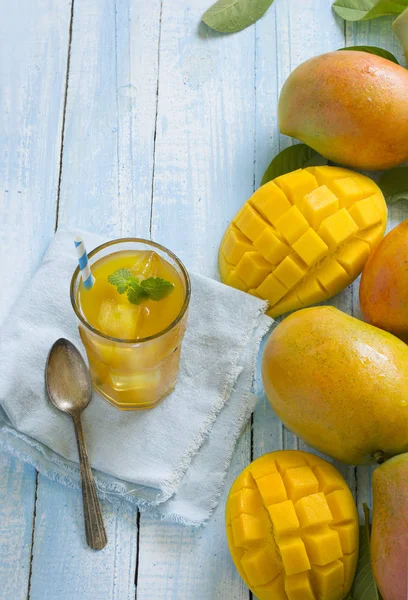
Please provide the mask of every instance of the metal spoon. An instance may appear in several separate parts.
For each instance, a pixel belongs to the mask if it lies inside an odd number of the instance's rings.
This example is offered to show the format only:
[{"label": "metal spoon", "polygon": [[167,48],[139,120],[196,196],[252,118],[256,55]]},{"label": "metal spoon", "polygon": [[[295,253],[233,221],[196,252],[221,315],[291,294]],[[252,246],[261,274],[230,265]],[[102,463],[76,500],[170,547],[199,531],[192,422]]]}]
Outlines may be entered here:
[{"label": "metal spoon", "polygon": [[58,409],[70,415],[74,423],[79,453],[84,515],[86,538],[88,545],[95,550],[103,549],[108,543],[100,506],[86,449],[80,417],[81,413],[90,402],[92,391],[92,385],[88,369],[78,349],[70,342],[63,338],[59,338],[53,345],[48,356],[46,368],[46,386],[50,401]]}]

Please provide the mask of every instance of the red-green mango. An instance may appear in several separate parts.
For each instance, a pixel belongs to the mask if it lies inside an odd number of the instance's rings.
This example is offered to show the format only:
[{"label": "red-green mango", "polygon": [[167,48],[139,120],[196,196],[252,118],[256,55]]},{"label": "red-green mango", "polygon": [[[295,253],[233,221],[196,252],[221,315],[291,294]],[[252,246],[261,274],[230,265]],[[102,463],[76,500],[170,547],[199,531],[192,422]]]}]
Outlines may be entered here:
[{"label": "red-green mango", "polygon": [[377,55],[356,51],[336,51],[309,59],[295,69],[286,81],[281,92],[278,109],[279,127],[282,133],[295,137],[305,143],[330,160],[340,164],[366,170],[386,169],[400,164],[408,159],[408,71],[402,67]]}]

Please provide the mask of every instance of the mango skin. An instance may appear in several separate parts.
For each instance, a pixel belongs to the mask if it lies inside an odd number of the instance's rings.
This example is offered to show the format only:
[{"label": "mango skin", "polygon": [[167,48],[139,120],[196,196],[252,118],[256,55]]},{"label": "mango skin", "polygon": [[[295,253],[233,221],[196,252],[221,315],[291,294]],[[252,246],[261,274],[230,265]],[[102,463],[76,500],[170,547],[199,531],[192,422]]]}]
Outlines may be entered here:
[{"label": "mango skin", "polygon": [[355,51],[337,51],[318,56],[308,60],[295,69],[286,81],[281,91],[278,108],[278,118],[280,131],[305,143],[327,158],[337,163],[365,170],[386,169],[400,164],[408,159],[408,70],[376,55]]},{"label": "mango skin", "polygon": [[270,335],[265,347],[262,360],[262,375],[266,393],[274,410],[286,426],[310,445],[335,458],[349,464],[365,464],[376,463],[378,451],[387,457],[408,451],[408,346],[393,335],[345,314],[333,307],[324,306],[300,310],[283,320]]},{"label": "mango skin", "polygon": [[373,325],[390,332],[407,342],[408,338],[408,219],[393,229],[381,242],[377,248],[369,257],[364,267],[360,285],[360,305],[365,318]]},{"label": "mango skin", "polygon": [[403,454],[387,461],[374,471],[372,482],[373,490],[373,518],[371,536],[371,557],[374,575],[379,589],[384,600],[406,600],[408,585],[407,579],[408,541],[408,454]]}]

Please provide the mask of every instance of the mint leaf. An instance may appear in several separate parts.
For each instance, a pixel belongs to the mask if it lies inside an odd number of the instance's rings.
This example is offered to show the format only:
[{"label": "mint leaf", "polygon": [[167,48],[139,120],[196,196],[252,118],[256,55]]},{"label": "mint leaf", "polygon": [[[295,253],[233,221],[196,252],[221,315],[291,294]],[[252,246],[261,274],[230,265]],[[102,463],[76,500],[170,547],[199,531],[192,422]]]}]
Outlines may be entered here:
[{"label": "mint leaf", "polygon": [[108,275],[108,280],[112,285],[117,286],[117,290],[119,294],[125,293],[128,287],[131,280],[135,279],[130,270],[123,268],[117,270],[109,276]]},{"label": "mint leaf", "polygon": [[202,21],[211,28],[219,32],[226,33],[232,33],[240,31],[246,28],[254,23],[264,15],[274,0],[219,0],[206,11],[202,17]]},{"label": "mint leaf", "polygon": [[174,288],[174,284],[168,281],[161,278],[155,277],[157,278],[150,277],[140,283],[142,287],[148,295],[150,299],[154,301],[158,301],[168,296],[172,292]]},{"label": "mint leaf", "polygon": [[144,300],[148,298],[148,295],[141,285],[137,283],[133,283],[127,290],[127,297],[130,303],[135,304],[139,304]]},{"label": "mint leaf", "polygon": [[403,199],[408,200],[408,167],[401,166],[403,167],[397,167],[383,173],[378,182],[378,184],[384,195],[386,202],[390,204]]},{"label": "mint leaf", "polygon": [[327,165],[328,160],[320,155],[316,151],[304,144],[296,144],[284,149],[273,158],[262,179],[261,186],[277,177],[300,168],[304,168],[310,166]]},{"label": "mint leaf", "polygon": [[339,16],[345,20],[352,21],[368,20],[389,15],[401,14],[408,6],[408,0],[336,0],[333,5],[333,9]]},{"label": "mint leaf", "polygon": [[133,275],[129,269],[122,268],[115,271],[115,272],[108,276],[108,282],[117,287],[117,293],[122,294],[127,293],[128,298],[131,303],[139,304],[142,298],[147,296],[142,287],[140,286],[138,278]]},{"label": "mint leaf", "polygon": [[168,296],[174,290],[174,284],[161,278],[155,278],[151,277],[144,280],[140,283],[138,278],[133,275],[129,269],[121,268],[108,276],[108,280],[112,285],[116,286],[119,294],[127,293],[128,300],[133,304],[139,304],[146,299],[150,299],[154,301],[158,301]]},{"label": "mint leaf", "polygon": [[350,46],[348,47],[340,48],[339,51],[359,51],[377,55],[397,64],[399,63],[396,57],[390,52],[381,48],[373,46]]}]

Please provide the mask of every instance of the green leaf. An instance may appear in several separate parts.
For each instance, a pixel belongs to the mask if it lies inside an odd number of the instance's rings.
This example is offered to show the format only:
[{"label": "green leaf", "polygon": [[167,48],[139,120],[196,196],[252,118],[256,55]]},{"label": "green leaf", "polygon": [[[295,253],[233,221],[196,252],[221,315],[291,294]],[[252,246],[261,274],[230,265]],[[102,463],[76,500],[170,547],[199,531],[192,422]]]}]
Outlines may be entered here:
[{"label": "green leaf", "polygon": [[408,6],[408,0],[336,0],[333,5],[333,8],[336,13],[345,20],[351,21],[368,20],[384,16],[399,14],[403,12]]},{"label": "green leaf", "polygon": [[128,300],[133,304],[139,304],[143,300],[149,298],[155,301],[158,301],[168,296],[174,290],[174,284],[164,279],[151,277],[146,279],[139,283],[139,279],[132,274],[130,270],[123,268],[117,270],[108,276],[108,280],[112,285],[116,286],[119,294],[127,293]]},{"label": "green leaf", "polygon": [[115,272],[108,276],[108,280],[112,285],[117,286],[117,290],[119,294],[125,293],[129,286],[131,281],[135,279],[129,269],[122,268],[115,271]]},{"label": "green leaf", "polygon": [[161,278],[156,278],[150,277],[140,283],[143,289],[148,295],[150,299],[154,301],[158,301],[168,296],[172,292],[174,288],[174,284],[168,281]]},{"label": "green leaf", "polygon": [[108,282],[115,286],[123,284],[127,284],[128,280],[132,278],[132,274],[129,269],[122,268],[115,271],[115,272],[108,276]]},{"label": "green leaf", "polygon": [[385,172],[379,179],[378,184],[382,191],[387,202],[391,204],[399,200],[408,199],[408,167],[397,167]]},{"label": "green leaf", "polygon": [[310,166],[324,165],[328,163],[327,159],[323,157],[311,148],[304,144],[296,144],[283,150],[272,160],[263,177],[261,183],[263,185],[268,182],[279,176],[300,168],[304,168]]},{"label": "green leaf", "polygon": [[397,64],[399,63],[396,57],[390,52],[381,48],[373,46],[351,46],[349,47],[340,48],[339,51],[359,51],[377,55]]},{"label": "green leaf", "polygon": [[365,524],[359,528],[359,537],[360,545],[359,556],[356,574],[353,584],[351,593],[353,600],[380,600],[380,598],[373,574],[372,570],[370,554],[370,514],[367,505],[363,504],[365,519]]},{"label": "green leaf", "polygon": [[143,300],[148,298],[148,294],[147,293],[143,288],[142,286],[136,283],[132,283],[132,284],[127,290],[127,297],[130,303],[135,304],[140,304]]},{"label": "green leaf", "polygon": [[404,51],[406,62],[408,62],[408,7],[404,12],[395,19],[392,26],[393,31],[398,37]]},{"label": "green leaf", "polygon": [[274,0],[218,0],[202,15],[202,20],[206,25],[215,30],[224,33],[232,33],[240,31],[246,28],[254,23],[264,15]]}]

